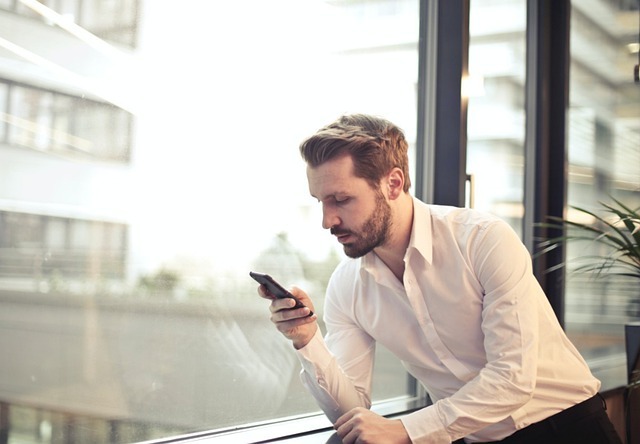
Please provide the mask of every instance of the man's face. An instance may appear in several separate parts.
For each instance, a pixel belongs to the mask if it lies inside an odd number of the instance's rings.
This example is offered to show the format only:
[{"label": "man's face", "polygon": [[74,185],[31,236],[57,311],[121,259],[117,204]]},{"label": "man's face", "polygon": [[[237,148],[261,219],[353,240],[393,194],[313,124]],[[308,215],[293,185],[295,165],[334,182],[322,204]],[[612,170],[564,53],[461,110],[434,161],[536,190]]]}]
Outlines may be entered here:
[{"label": "man's face", "polygon": [[380,189],[373,190],[365,179],[356,177],[353,172],[353,162],[350,156],[341,156],[316,167],[308,167],[307,171],[310,193],[322,204],[323,212],[322,226],[331,231],[342,245],[347,256],[354,258],[363,256],[377,247],[383,245],[387,238],[391,224],[391,209]]}]

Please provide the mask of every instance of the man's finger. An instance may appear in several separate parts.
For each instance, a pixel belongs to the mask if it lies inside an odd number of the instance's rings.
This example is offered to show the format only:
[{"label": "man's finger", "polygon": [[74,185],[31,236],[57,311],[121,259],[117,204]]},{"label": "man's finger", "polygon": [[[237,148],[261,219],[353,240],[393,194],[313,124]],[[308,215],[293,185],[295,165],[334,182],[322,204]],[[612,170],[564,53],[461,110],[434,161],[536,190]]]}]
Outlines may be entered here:
[{"label": "man's finger", "polygon": [[262,283],[258,288],[258,293],[260,297],[271,300],[275,299],[275,296],[270,293]]}]

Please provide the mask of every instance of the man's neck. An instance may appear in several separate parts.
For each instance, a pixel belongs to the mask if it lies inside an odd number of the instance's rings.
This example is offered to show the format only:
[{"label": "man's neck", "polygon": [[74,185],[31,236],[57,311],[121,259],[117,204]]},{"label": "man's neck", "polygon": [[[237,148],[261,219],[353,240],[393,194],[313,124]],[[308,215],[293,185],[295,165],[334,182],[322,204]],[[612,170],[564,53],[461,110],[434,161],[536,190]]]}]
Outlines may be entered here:
[{"label": "man's neck", "polygon": [[403,282],[403,276],[405,267],[404,262],[404,258],[410,241],[413,222],[413,199],[408,193],[404,193],[401,197],[394,202],[392,226],[389,234],[389,238],[385,244],[375,249],[374,251],[393,273],[400,282]]}]

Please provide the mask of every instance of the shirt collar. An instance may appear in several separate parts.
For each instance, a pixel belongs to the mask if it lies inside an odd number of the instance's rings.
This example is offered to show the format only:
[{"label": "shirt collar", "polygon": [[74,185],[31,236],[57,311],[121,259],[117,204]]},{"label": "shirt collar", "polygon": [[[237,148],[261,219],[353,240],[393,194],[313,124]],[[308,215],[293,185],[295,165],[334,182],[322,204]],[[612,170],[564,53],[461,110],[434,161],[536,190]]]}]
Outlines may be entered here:
[{"label": "shirt collar", "polygon": [[[409,257],[411,253],[415,251],[422,256],[429,265],[432,261],[432,229],[431,214],[428,205],[413,196],[413,207],[414,209],[411,235],[410,240],[405,257],[405,262]],[[379,259],[373,251],[361,258],[361,268],[364,270],[373,270]]]},{"label": "shirt collar", "polygon": [[432,232],[432,221],[429,206],[413,196],[413,209],[414,207],[412,230],[411,236],[405,259],[407,259],[411,251],[415,250],[424,258],[427,263],[432,264],[432,243],[433,239]]}]

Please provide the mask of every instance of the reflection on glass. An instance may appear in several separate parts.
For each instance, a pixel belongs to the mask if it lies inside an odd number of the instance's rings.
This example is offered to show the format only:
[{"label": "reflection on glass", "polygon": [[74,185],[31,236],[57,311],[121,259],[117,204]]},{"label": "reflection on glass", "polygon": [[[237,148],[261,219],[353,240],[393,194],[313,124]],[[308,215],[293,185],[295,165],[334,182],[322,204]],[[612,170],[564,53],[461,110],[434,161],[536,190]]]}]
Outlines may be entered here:
[{"label": "reflection on glass", "polygon": [[[569,173],[568,200],[570,205],[598,211],[598,201],[610,202],[610,197],[614,197],[634,209],[640,205],[640,85],[633,83],[633,66],[639,62],[637,48],[633,44],[638,42],[638,1],[631,0],[598,2],[573,1],[571,19],[571,57],[569,129]],[[572,259],[587,255],[606,253],[585,245],[569,244],[567,251],[569,268],[566,290],[566,328],[572,339],[588,358],[608,358],[610,362],[621,361],[624,367],[624,323],[640,319],[640,295],[637,279],[624,279],[606,280],[579,273],[571,274]],[[580,213],[569,210],[568,215],[570,219],[580,218]],[[623,374],[621,381],[627,380]]]},{"label": "reflection on glass", "polygon": [[508,222],[518,233],[522,232],[524,173],[524,143],[525,131],[524,96],[526,49],[526,0],[495,1],[489,0],[473,0],[470,5],[469,89],[462,92],[468,93],[468,126],[467,173],[473,176],[475,208],[493,213]]},{"label": "reflection on glass", "polygon": [[[271,326],[265,301],[259,299],[249,269],[270,273],[285,285],[295,284],[310,292],[320,312],[327,278],[343,254],[323,230],[318,206],[308,194],[304,168],[296,147],[303,138],[344,112],[380,114],[403,126],[409,140],[415,140],[418,21],[418,1],[291,1],[199,2],[74,1],[45,2],[54,12],[44,17],[26,2],[0,2],[0,291],[0,425],[7,425],[10,442],[129,442],[200,430],[228,427],[319,411],[298,380],[299,365],[287,341]],[[407,395],[407,374],[385,350],[379,351],[374,400]],[[106,40],[100,40],[70,25],[83,26]]]}]

